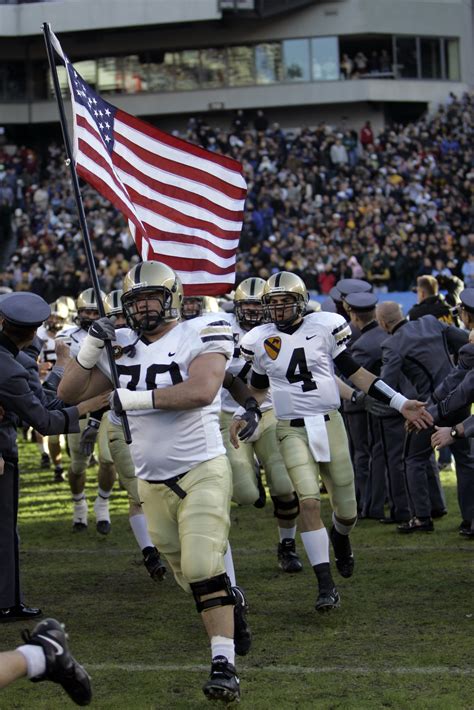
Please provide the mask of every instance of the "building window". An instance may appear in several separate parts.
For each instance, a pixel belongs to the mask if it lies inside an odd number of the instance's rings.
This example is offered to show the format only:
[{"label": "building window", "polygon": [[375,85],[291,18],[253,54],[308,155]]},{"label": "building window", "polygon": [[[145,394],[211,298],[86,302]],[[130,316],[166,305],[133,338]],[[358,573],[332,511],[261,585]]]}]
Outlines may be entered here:
[{"label": "building window", "polygon": [[225,49],[205,49],[200,51],[201,67],[201,84],[203,88],[217,88],[225,86],[226,82],[226,54]]},{"label": "building window", "polygon": [[174,54],[175,75],[176,81],[175,88],[178,90],[190,90],[199,88],[200,80],[200,67],[199,50],[184,50]]},{"label": "building window", "polygon": [[444,53],[445,75],[447,79],[454,81],[459,81],[460,79],[459,43],[457,39],[444,39]]},{"label": "building window", "polygon": [[255,55],[256,77],[257,84],[266,84],[275,83],[281,81],[282,75],[281,43],[270,43],[258,44],[255,48]]},{"label": "building window", "polygon": [[337,37],[322,37],[311,39],[312,76],[315,81],[320,81],[335,80],[339,79],[339,49]]},{"label": "building window", "polygon": [[418,78],[418,62],[417,43],[415,37],[395,37],[397,79],[398,78]]},{"label": "building window", "polygon": [[228,85],[232,87],[237,86],[251,85],[256,83],[255,73],[254,50],[253,46],[235,46],[227,48],[228,68]]},{"label": "building window", "polygon": [[174,60],[174,54],[171,52],[153,52],[147,53],[148,65],[148,79],[150,91],[155,92],[162,92],[174,90],[175,81]]},{"label": "building window", "polygon": [[309,81],[310,76],[309,65],[309,42],[306,38],[301,40],[287,40],[283,41],[284,73],[284,81]]},{"label": "building window", "polygon": [[442,79],[441,58],[441,43],[439,38],[420,38],[421,77],[425,79]]}]

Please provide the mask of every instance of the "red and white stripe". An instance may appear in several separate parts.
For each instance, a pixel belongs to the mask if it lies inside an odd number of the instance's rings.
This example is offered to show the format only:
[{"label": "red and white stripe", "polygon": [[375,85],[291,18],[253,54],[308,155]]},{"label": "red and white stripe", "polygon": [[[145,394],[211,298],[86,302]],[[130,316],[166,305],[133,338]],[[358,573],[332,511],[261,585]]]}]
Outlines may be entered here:
[{"label": "red and white stripe", "polygon": [[74,92],[70,86],[74,113],[74,155],[78,174],[114,204],[128,219],[132,236],[143,259],[162,261],[176,270],[182,280],[186,295],[220,295],[233,289],[235,278],[235,261],[242,224],[246,190],[241,164],[234,160],[208,151],[170,135],[118,109],[114,121],[114,147],[110,155],[89,111],[81,104],[74,101]]}]

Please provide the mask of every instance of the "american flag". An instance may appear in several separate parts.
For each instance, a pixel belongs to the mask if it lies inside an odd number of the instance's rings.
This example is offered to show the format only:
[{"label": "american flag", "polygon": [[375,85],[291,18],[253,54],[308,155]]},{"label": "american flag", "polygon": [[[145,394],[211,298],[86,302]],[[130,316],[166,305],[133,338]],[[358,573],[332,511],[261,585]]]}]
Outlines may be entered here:
[{"label": "american flag", "polygon": [[209,151],[159,130],[153,126],[122,111],[105,100],[86,83],[66,57],[56,37],[52,33],[52,44],[65,63],[72,101],[74,134],[74,159],[78,174],[126,216],[138,251],[143,260],[159,260],[172,267],[182,279],[185,295],[220,295],[233,289],[235,278],[235,261],[242,224],[246,190],[241,164],[237,161]]}]

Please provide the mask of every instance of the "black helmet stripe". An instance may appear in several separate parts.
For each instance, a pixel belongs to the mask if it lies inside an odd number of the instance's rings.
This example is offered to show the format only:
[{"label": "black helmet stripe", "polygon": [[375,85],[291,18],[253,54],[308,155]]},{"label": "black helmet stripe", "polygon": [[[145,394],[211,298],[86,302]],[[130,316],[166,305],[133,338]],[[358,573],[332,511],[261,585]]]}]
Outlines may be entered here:
[{"label": "black helmet stripe", "polygon": [[255,295],[255,288],[256,284],[255,279],[254,277],[252,280],[251,278],[250,289],[250,295],[253,296]]},{"label": "black helmet stripe", "polygon": [[279,287],[282,274],[281,272],[276,275],[275,283],[275,287]]},{"label": "black helmet stripe", "polygon": [[142,265],[142,263],[139,263],[136,268],[135,273],[135,284],[140,283],[140,276]]}]

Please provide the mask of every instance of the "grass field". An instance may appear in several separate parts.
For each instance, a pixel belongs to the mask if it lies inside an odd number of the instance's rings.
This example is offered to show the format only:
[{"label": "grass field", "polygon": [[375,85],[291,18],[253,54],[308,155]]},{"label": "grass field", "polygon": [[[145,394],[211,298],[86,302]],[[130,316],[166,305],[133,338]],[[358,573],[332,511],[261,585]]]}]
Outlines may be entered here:
[{"label": "grass field", "polygon": [[[352,580],[337,579],[342,601],[340,610],[321,616],[314,611],[315,579],[306,559],[304,571],[296,576],[283,575],[276,566],[276,532],[271,503],[264,510],[233,508],[231,538],[239,583],[248,591],[254,642],[250,655],[238,661],[242,690],[241,707],[258,710],[383,708],[452,710],[474,708],[473,638],[474,634],[474,542],[460,538],[456,530],[461,518],[457,507],[453,473],[443,476],[450,514],[437,523],[434,535],[400,536],[391,527],[361,520],[353,535],[357,569]],[[209,670],[209,651],[204,633],[193,603],[169,577],[159,586],[148,578],[128,525],[125,494],[117,489],[112,502],[112,533],[106,538],[97,535],[93,523],[85,534],[71,533],[71,507],[67,484],[51,484],[52,472],[39,471],[37,449],[30,444],[23,446],[20,524],[22,543],[22,573],[25,601],[66,622],[74,652],[92,674],[95,708],[127,710],[210,708],[200,688]],[[57,685],[22,681],[0,693],[0,710],[15,708],[55,710],[74,706]],[[21,623],[1,625],[1,651],[18,645]],[[95,494],[95,469],[89,469],[88,499],[91,510]],[[327,499],[322,501],[329,521]]]}]

